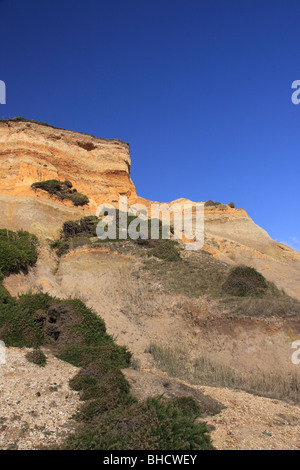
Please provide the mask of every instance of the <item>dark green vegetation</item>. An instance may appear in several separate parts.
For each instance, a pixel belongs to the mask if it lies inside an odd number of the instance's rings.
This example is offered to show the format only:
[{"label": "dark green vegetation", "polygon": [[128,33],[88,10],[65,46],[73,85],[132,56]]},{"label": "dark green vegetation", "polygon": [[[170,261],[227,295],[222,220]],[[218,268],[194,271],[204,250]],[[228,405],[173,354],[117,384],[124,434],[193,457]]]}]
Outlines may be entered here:
[{"label": "dark green vegetation", "polygon": [[28,361],[40,366],[40,367],[44,367],[46,365],[47,361],[47,359],[44,353],[38,348],[37,348],[32,351],[31,351],[26,354],[26,357]]},{"label": "dark green vegetation", "polygon": [[231,270],[226,281],[225,282],[222,287],[224,292],[232,295],[241,297],[252,296],[261,296],[266,294],[268,288],[268,284],[265,278],[257,271],[254,268],[246,266],[237,266]]},{"label": "dark green vegetation", "polygon": [[206,201],[204,205],[207,207],[211,206],[214,207],[221,205],[221,203],[219,202],[215,202],[211,200],[207,200],[209,201]]},{"label": "dark green vegetation", "polygon": [[0,302],[7,302],[10,297],[8,293],[1,283],[4,276],[21,271],[26,272],[27,268],[35,263],[37,259],[37,238],[33,235],[22,231],[14,232],[4,229],[0,229]]},{"label": "dark green vegetation", "polygon": [[[40,349],[42,345],[46,346],[59,358],[81,368],[80,372],[73,378],[70,384],[74,389],[80,391],[83,404],[77,416],[78,424],[76,432],[68,437],[62,448],[67,449],[92,449],[107,450],[116,449],[185,450],[212,449],[211,441],[205,423],[196,423],[196,419],[201,415],[200,407],[193,398],[183,398],[170,400],[160,397],[140,402],[130,395],[129,384],[120,370],[129,366],[132,354],[124,347],[116,345],[111,336],[107,334],[104,321],[79,300],[60,300],[43,293],[22,295],[18,298],[12,298],[6,291],[5,298],[0,298],[0,338],[7,346],[35,348],[27,355],[27,359],[40,366],[46,366],[46,357]],[[20,235],[5,231],[3,244],[0,244],[1,260],[1,270],[5,275],[29,268],[37,258],[35,237],[25,233]],[[6,258],[3,251],[8,247],[12,254]],[[22,250],[19,246],[22,238]],[[91,226],[87,224],[85,229]]]},{"label": "dark green vegetation", "polygon": [[10,122],[8,121],[17,122],[25,122],[37,124],[44,126],[50,127],[54,128],[54,126],[51,126],[51,125],[44,122],[36,121],[31,119],[27,119],[21,116],[6,120],[4,120],[0,119],[0,122]]},{"label": "dark green vegetation", "polygon": [[[101,219],[95,216],[88,216],[76,221],[68,221],[63,224],[60,239],[55,241],[51,244],[51,248],[56,250],[56,255],[61,256],[74,249],[80,246],[89,245],[96,247],[106,242],[117,243],[125,241],[120,238],[119,213],[117,209],[116,214],[116,238],[109,238],[102,240],[98,239],[96,231],[97,225]],[[156,240],[139,238],[133,241],[127,234],[126,240],[143,248],[148,257],[152,256],[167,261],[177,261],[181,259],[179,245],[176,241],[168,239],[162,239],[162,231],[163,229],[161,221],[158,221],[160,239]],[[126,214],[127,220],[127,229],[131,223],[137,217]],[[148,221],[148,233],[150,233],[151,223],[150,218]]]},{"label": "dark green vegetation", "polygon": [[81,206],[85,205],[89,203],[88,197],[76,191],[76,189],[72,188],[73,184],[69,181],[60,182],[60,181],[54,179],[52,180],[45,180],[47,181],[33,183],[31,186],[33,190],[39,189],[43,190],[51,194],[56,196],[62,200],[69,200],[76,206]]},{"label": "dark green vegetation", "polygon": [[219,202],[215,202],[211,200],[209,200],[205,202],[204,206],[207,207],[214,207],[219,209],[224,210],[228,209],[228,207],[233,208],[235,208],[235,204],[232,202],[231,202],[227,204],[223,204]]},{"label": "dark green vegetation", "polygon": [[118,406],[112,411],[108,413],[99,413],[86,425],[69,438],[67,449],[92,449],[96,450],[129,449],[134,450],[138,449],[145,450],[210,450],[212,447],[205,423],[195,423],[195,420],[202,414],[199,405],[193,398],[184,397],[171,400],[167,400],[162,397],[156,397],[143,402],[136,402],[128,403],[124,406]]},{"label": "dark green vegetation", "polygon": [[4,229],[0,229],[0,272],[2,275],[6,275],[24,270],[35,263],[37,259],[37,254],[36,250],[37,244],[37,238],[33,235],[23,231],[14,232]]},{"label": "dark green vegetation", "polygon": [[145,269],[168,290],[187,295],[192,298],[196,298],[206,295],[210,299],[218,299],[218,312],[228,311],[232,314],[254,317],[292,317],[300,315],[300,302],[290,297],[276,287],[273,283],[269,282],[254,268],[245,266],[238,266],[232,269],[226,264],[216,259],[204,250],[194,252],[192,256],[186,257],[178,262],[169,263],[165,262],[158,263],[155,259],[146,260],[144,264]]}]

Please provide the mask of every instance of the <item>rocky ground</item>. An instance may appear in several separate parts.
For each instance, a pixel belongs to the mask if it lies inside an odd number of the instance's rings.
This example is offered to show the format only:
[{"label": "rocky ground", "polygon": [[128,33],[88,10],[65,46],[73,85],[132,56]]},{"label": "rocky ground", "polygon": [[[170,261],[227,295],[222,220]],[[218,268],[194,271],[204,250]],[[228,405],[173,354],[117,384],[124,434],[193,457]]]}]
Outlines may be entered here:
[{"label": "rocky ground", "polygon": [[[164,373],[155,370],[141,371],[129,369],[124,371],[133,393],[139,400],[162,394],[169,398],[177,396],[192,396],[199,401],[203,410],[203,418],[207,423],[210,430],[214,446],[220,450],[300,450],[300,407],[277,400],[259,397],[243,392],[224,388],[193,386],[177,379],[171,379]],[[6,364],[0,365],[0,391],[1,403],[0,426],[0,449],[41,449],[55,446],[63,441],[64,437],[76,427],[72,417],[80,405],[78,393],[70,389],[68,381],[79,371],[71,365],[57,359],[48,351],[44,350],[47,356],[47,363],[44,368],[27,361],[28,349],[6,348]]]},{"label": "rocky ground", "polygon": [[0,449],[20,449],[24,450],[31,449],[37,449],[58,444],[63,440],[64,436],[74,428],[75,423],[71,419],[78,408],[79,402],[79,394],[69,388],[68,381],[77,373],[77,369],[73,366],[57,359],[46,350],[47,362],[46,367],[41,367],[30,362],[25,357],[29,349],[6,348],[6,363],[0,366],[0,397],[1,401],[0,424]]},{"label": "rocky ground", "polygon": [[207,422],[215,448],[219,450],[300,450],[300,406],[288,404],[283,401],[254,396],[248,393],[224,388],[192,386],[179,380],[170,379],[164,374],[158,371],[140,371],[126,370],[125,374],[131,386],[133,394],[140,399],[149,397],[158,394],[163,394],[167,397],[193,395],[199,402],[203,410],[203,420]]}]

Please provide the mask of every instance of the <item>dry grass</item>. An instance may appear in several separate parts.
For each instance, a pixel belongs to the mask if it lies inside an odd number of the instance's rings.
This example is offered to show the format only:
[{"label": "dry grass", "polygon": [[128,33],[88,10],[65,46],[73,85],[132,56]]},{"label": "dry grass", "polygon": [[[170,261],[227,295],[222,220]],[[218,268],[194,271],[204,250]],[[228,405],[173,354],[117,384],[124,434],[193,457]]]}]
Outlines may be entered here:
[{"label": "dry grass", "polygon": [[191,363],[187,349],[181,346],[171,346],[160,343],[151,343],[150,350],[159,368],[168,374],[169,376],[181,379],[195,385],[203,385],[220,387],[224,387],[243,390],[247,392],[267,397],[280,399],[300,403],[300,374],[296,371],[292,374],[284,371],[280,372],[267,373],[257,368],[250,374],[238,372],[227,366],[216,362],[211,359],[202,351],[196,361]]},{"label": "dry grass", "polygon": [[217,260],[207,253],[203,251],[199,251],[191,256],[184,259],[179,262],[172,263],[162,262],[158,262],[155,260],[149,260],[145,261],[144,266],[149,273],[163,284],[165,288],[171,291],[184,294],[193,297],[198,297],[204,295],[208,295],[215,298],[222,295],[221,286],[225,281],[230,270],[229,266]]},{"label": "dry grass", "polygon": [[229,299],[227,303],[227,308],[231,306],[232,313],[245,316],[265,318],[272,317],[286,318],[289,317],[300,317],[300,303],[299,301],[288,296],[283,293],[278,293],[273,296],[269,295],[261,298],[253,297],[249,297],[237,300],[235,299]]}]

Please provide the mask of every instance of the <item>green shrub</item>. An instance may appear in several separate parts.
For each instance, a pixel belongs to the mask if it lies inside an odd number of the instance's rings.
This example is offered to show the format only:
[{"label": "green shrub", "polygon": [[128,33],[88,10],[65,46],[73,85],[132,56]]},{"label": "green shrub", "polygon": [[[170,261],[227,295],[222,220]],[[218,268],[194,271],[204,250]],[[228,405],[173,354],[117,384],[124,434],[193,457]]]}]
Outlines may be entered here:
[{"label": "green shrub", "polygon": [[[91,238],[98,236],[96,231],[98,223],[102,219],[95,216],[88,216],[81,219],[72,221],[68,221],[63,224],[60,239],[55,241],[50,244],[50,248],[56,250],[57,256],[62,256],[71,250],[81,246],[89,245],[92,243]],[[149,249],[148,254],[149,256],[153,256],[170,261],[181,260],[179,246],[178,242],[170,240],[163,240],[162,237],[163,226],[161,220],[158,221],[159,233],[159,239],[157,240],[139,238],[136,240],[131,240],[127,235],[127,240]],[[108,238],[103,240],[98,239],[96,244],[93,246],[98,246],[105,242],[119,242],[124,240],[120,238],[119,214],[119,210],[116,210],[116,238],[112,239]],[[136,217],[126,214],[127,224],[127,228]],[[150,237],[151,229],[151,221],[149,218],[148,223],[148,234]]]},{"label": "green shrub", "polygon": [[88,197],[80,193],[78,193],[76,189],[71,189],[73,184],[69,181],[60,182],[60,181],[54,179],[52,180],[48,180],[40,182],[32,183],[31,188],[35,190],[40,189],[58,197],[62,200],[66,199],[71,201],[75,206],[81,206],[85,205],[89,203]]},{"label": "green shrub", "polygon": [[179,244],[177,241],[168,239],[164,240],[152,240],[151,246],[153,247],[149,250],[148,254],[163,260],[168,261],[179,261],[181,258]]},{"label": "green shrub", "polygon": [[76,192],[68,194],[66,198],[70,200],[75,206],[81,206],[85,205],[89,203],[89,201],[88,197],[80,193]]},{"label": "green shrub", "polygon": [[0,232],[0,336],[8,346],[26,346],[31,347],[40,344],[41,339],[40,330],[34,322],[30,313],[27,308],[21,308],[16,299],[12,298],[3,286],[2,281],[3,277],[12,273],[16,273],[22,270],[25,271],[37,261],[37,238],[33,235],[23,231],[15,232],[1,229]]},{"label": "green shrub", "polygon": [[56,250],[56,253],[58,257],[60,257],[69,252],[70,248],[70,244],[67,242],[61,239],[60,240],[56,240],[50,244],[50,249],[52,250]]},{"label": "green shrub", "polygon": [[233,202],[229,202],[231,203],[228,203],[228,206],[231,208],[235,208],[235,204]]},{"label": "green shrub", "polygon": [[20,347],[33,347],[35,348],[43,344],[44,336],[40,325],[37,321],[32,311],[19,305],[16,299],[12,298],[6,303],[0,303],[0,338],[4,341],[7,346]]},{"label": "green shrub", "polygon": [[41,367],[45,367],[45,366],[47,362],[47,358],[43,352],[39,349],[38,348],[26,354],[26,356],[25,356],[29,362],[31,362]]},{"label": "green shrub", "polygon": [[88,216],[79,220],[73,221],[68,221],[63,224],[62,231],[62,239],[67,240],[76,236],[89,237],[96,237],[96,228],[99,221],[98,217],[94,216]]},{"label": "green shrub", "polygon": [[109,412],[99,414],[87,425],[81,427],[68,439],[66,448],[73,449],[109,450],[114,449],[123,450],[127,449],[134,450],[208,450],[213,449],[210,438],[207,433],[206,423],[195,421],[200,415],[200,410],[196,403],[192,404],[193,399],[189,398],[189,413],[186,412],[188,402],[181,401],[181,399],[167,400],[162,397],[156,397],[141,403],[136,402],[126,406],[120,406]]},{"label": "green shrub", "polygon": [[32,314],[34,314],[39,311],[44,310],[50,306],[50,305],[55,299],[52,297],[47,293],[40,293],[32,294],[28,293],[30,294],[21,294],[17,300],[17,303],[20,308],[29,310]]},{"label": "green shrub", "polygon": [[47,180],[42,182],[38,182],[34,183],[31,185],[32,189],[40,189],[46,191],[50,194],[55,194],[62,190],[65,190],[69,188],[66,185],[64,188],[64,184],[57,180],[53,179],[54,180]]},{"label": "green shrub", "polygon": [[239,266],[232,269],[229,274],[227,279],[222,287],[224,292],[228,294],[241,297],[252,296],[260,296],[265,294],[268,288],[268,284],[264,276],[254,269],[254,268],[246,266]]},{"label": "green shrub", "polygon": [[221,204],[220,202],[215,202],[211,200],[209,200],[205,202],[204,206],[208,207],[211,206],[215,207]]},{"label": "green shrub", "polygon": [[0,304],[3,303],[7,303],[11,297],[7,290],[6,290],[2,284],[2,281],[3,277],[1,273],[0,274]]},{"label": "green shrub", "polygon": [[25,231],[14,232],[4,229],[0,229],[0,272],[3,275],[7,275],[11,273],[16,273],[22,270],[26,271],[28,267],[34,265],[37,259],[37,238],[33,235]]}]

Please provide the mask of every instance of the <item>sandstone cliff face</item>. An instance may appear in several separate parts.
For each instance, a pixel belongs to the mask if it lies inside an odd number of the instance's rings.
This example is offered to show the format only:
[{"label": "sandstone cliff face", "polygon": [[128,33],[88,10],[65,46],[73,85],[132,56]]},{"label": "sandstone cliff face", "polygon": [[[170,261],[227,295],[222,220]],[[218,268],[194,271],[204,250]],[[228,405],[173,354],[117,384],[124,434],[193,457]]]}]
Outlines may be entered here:
[{"label": "sandstone cliff face", "polygon": [[32,196],[31,184],[35,182],[49,179],[70,180],[78,191],[88,196],[90,200],[90,206],[95,207],[100,203],[118,199],[118,194],[124,194],[133,198],[136,194],[135,188],[129,176],[131,163],[128,144],[119,140],[102,139],[72,131],[57,129],[29,122],[9,122],[0,122],[0,193],[12,196]]},{"label": "sandstone cliff face", "polygon": [[[119,140],[102,139],[76,132],[49,127],[29,122],[9,122],[0,122],[0,208],[1,214],[0,227],[16,230],[23,229],[34,233],[44,240],[56,238],[64,221],[79,219],[86,215],[94,214],[98,205],[104,202],[117,202],[120,194],[128,196],[129,203],[143,203],[149,208],[152,202],[137,196],[135,187],[130,178],[130,163],[129,145]],[[300,254],[282,244],[275,242],[263,229],[256,225],[243,209],[205,207],[205,249],[215,257],[230,264],[245,264],[255,267],[269,280],[274,282],[289,294],[300,298]],[[78,191],[88,196],[90,201],[88,206],[75,208],[70,201],[61,201],[43,191],[32,191],[31,183],[47,179],[70,180]],[[174,202],[180,205],[190,201],[180,199]]]}]

